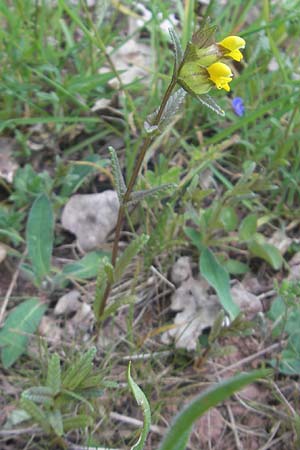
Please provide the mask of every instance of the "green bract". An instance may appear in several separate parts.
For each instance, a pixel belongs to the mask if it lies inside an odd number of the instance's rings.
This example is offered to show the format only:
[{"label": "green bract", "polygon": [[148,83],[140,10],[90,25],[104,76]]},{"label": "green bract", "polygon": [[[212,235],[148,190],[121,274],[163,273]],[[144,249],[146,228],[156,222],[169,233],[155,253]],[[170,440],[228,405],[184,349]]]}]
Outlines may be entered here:
[{"label": "green bract", "polygon": [[[215,86],[219,89],[231,90],[228,84],[232,78],[227,76],[226,83],[224,80],[224,74],[231,74],[230,67],[220,61],[225,58],[231,58],[237,61],[242,60],[242,54],[239,49],[245,47],[245,41],[241,38],[237,36],[228,36],[219,43],[216,42],[214,36],[216,27],[204,25],[203,29],[197,32],[193,35],[192,40],[187,46],[183,59],[179,68],[177,82],[188,92],[193,95],[201,95],[207,93],[211,88]],[[219,75],[220,70],[215,70],[222,68],[221,79]]]}]

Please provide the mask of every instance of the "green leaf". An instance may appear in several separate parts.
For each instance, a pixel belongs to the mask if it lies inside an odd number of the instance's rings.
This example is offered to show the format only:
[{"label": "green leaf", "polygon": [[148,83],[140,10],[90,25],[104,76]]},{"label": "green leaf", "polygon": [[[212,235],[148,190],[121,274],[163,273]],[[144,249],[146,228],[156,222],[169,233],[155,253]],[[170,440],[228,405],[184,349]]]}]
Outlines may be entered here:
[{"label": "green leaf", "polygon": [[96,277],[98,273],[100,262],[105,258],[110,255],[106,252],[100,251],[94,251],[86,254],[83,258],[78,261],[71,263],[67,264],[63,267],[62,272],[57,277],[63,277],[71,279],[88,279]]},{"label": "green leaf", "polygon": [[225,270],[219,263],[211,251],[207,247],[201,252],[200,259],[200,270],[201,274],[215,290],[223,307],[229,315],[232,320],[237,317],[240,311],[239,308],[233,301],[230,290],[230,282],[228,273]]},{"label": "green leaf", "polygon": [[173,76],[175,76],[177,73],[183,59],[184,53],[178,36],[176,32],[173,27],[169,27],[169,33],[171,38],[174,49],[175,62],[174,65],[174,72]]},{"label": "green leaf", "polygon": [[120,306],[125,305],[130,305],[135,303],[136,301],[136,297],[137,296],[134,295],[130,296],[125,296],[118,299],[108,304],[105,309],[101,317],[102,322],[108,318],[108,317],[113,316],[120,307]]},{"label": "green leaf", "polygon": [[138,236],[132,241],[130,243],[122,254],[118,259],[115,268],[115,281],[119,281],[122,276],[122,275],[126,269],[126,267],[130,264],[132,260],[147,243],[149,239],[148,235],[143,234],[139,236]]},{"label": "green leaf", "polygon": [[169,125],[171,121],[182,105],[186,95],[186,91],[180,87],[178,90],[171,95],[166,104],[165,108],[158,124],[156,124],[156,118],[159,110],[158,109],[153,113],[147,116],[147,119],[144,124],[145,131],[148,133],[153,133],[159,127],[161,131],[168,125]]},{"label": "green leaf", "polygon": [[62,417],[60,410],[54,410],[54,411],[49,413],[49,422],[54,431],[56,435],[61,436],[62,436],[64,432],[63,428],[63,424]]},{"label": "green leaf", "polygon": [[21,406],[32,418],[34,420],[41,426],[46,433],[50,433],[51,432],[51,428],[49,424],[48,420],[45,414],[42,409],[33,402],[30,400],[22,396],[20,402]]},{"label": "green leaf", "polygon": [[213,111],[217,114],[223,117],[225,116],[225,112],[222,109],[209,94],[203,94],[201,95],[197,95],[193,96],[198,99],[197,100],[205,106]]},{"label": "green leaf", "polygon": [[50,387],[42,386],[37,386],[25,390],[22,394],[22,397],[27,399],[33,401],[34,403],[45,404],[49,405],[53,403],[53,392],[51,388]]},{"label": "green leaf", "polygon": [[41,194],[34,202],[31,208],[28,219],[26,229],[26,242],[27,244],[29,257],[32,264],[35,275],[39,284],[44,276],[49,275],[50,270],[54,233],[54,218],[51,204],[49,199],[46,194]]},{"label": "green leaf", "polygon": [[257,228],[257,215],[255,214],[250,214],[244,218],[239,228],[239,237],[241,241],[248,241],[252,240],[254,235],[255,235]]},{"label": "green leaf", "polygon": [[60,392],[61,386],[61,373],[60,360],[59,355],[56,353],[51,356],[51,357],[48,363],[47,380],[46,382],[47,386],[51,388],[54,395],[58,394]]},{"label": "green leaf", "polygon": [[114,179],[115,186],[118,196],[119,200],[121,201],[127,189],[125,182],[119,162],[117,154],[115,150],[111,145],[108,149],[110,153],[112,166],[112,171]]},{"label": "green leaf", "polygon": [[173,422],[170,428],[159,447],[159,450],[185,450],[187,441],[186,436],[190,431],[194,422],[211,408],[224,401],[234,393],[240,390],[249,384],[261,378],[269,376],[272,372],[269,370],[259,370],[248,373],[239,375],[232,377],[225,381],[218,383],[202,393],[197,397],[185,408],[180,412]]},{"label": "green leaf", "polygon": [[64,397],[70,397],[78,402],[80,402],[84,403],[90,410],[92,414],[94,411],[94,409],[91,403],[85,398],[84,393],[82,396],[82,393],[80,391],[76,390],[76,392],[64,389],[62,390],[62,394]]},{"label": "green leaf", "polygon": [[93,304],[93,310],[96,320],[99,320],[99,313],[101,309],[103,303],[104,295],[106,290],[108,279],[108,274],[114,274],[114,269],[110,262],[107,258],[104,258],[98,268],[98,273],[96,283],[95,298]]},{"label": "green leaf", "polygon": [[198,250],[202,251],[204,247],[202,241],[202,234],[198,231],[195,229],[191,227],[184,227],[184,232],[187,237],[191,240],[192,244],[198,248]]},{"label": "green leaf", "polygon": [[208,342],[211,344],[217,339],[220,334],[222,330],[225,317],[224,311],[222,309],[218,314],[211,328],[208,338]]},{"label": "green leaf", "polygon": [[250,269],[249,268],[246,264],[234,259],[229,258],[229,259],[224,262],[223,265],[226,271],[231,274],[237,275],[241,275],[246,273],[249,272]]},{"label": "green leaf", "polygon": [[279,270],[282,266],[283,260],[282,256],[277,248],[271,244],[264,242],[260,241],[256,239],[251,242],[248,245],[249,250],[253,255],[258,257],[264,260],[270,264],[274,270]]},{"label": "green leaf", "polygon": [[131,194],[130,199],[126,204],[131,205],[139,203],[146,198],[153,197],[158,197],[162,194],[166,195],[166,191],[176,189],[177,185],[174,183],[169,183],[151,188],[146,190],[136,191]]},{"label": "green leaf", "polygon": [[0,337],[1,357],[2,363],[5,368],[9,368],[25,351],[28,343],[29,335],[35,332],[46,309],[46,306],[41,304],[38,299],[32,298],[25,301],[10,312],[6,319],[3,327],[0,331]]},{"label": "green leaf", "polygon": [[151,421],[151,415],[150,406],[148,401],[145,395],[139,386],[135,382],[132,378],[130,373],[131,365],[131,361],[128,366],[127,375],[127,380],[130,388],[139,406],[143,407],[142,408],[144,420],[143,421],[143,427],[139,438],[135,445],[131,446],[131,450],[143,450],[146,439],[150,429]]},{"label": "green leaf", "polygon": [[238,220],[237,215],[233,207],[223,207],[220,214],[220,220],[224,227],[225,231],[229,232],[235,230],[237,226]]},{"label": "green leaf", "polygon": [[91,416],[84,415],[82,414],[83,415],[79,415],[72,417],[64,418],[63,421],[63,426],[64,432],[66,432],[75,429],[83,429],[88,426],[90,426],[93,424],[93,420]]},{"label": "green leaf", "polygon": [[72,363],[68,369],[64,374],[62,378],[62,384],[64,388],[71,391],[77,388],[85,379],[91,372],[93,368],[93,360],[97,351],[95,347],[93,347],[83,354],[78,357],[77,360]]},{"label": "green leaf", "polygon": [[[60,192],[60,196],[64,197],[68,197],[72,194],[77,191],[80,186],[81,186],[88,176],[96,172],[97,168],[92,166],[88,163],[93,163],[99,165],[100,168],[106,165],[106,160],[101,160],[99,155],[91,155],[84,159],[85,160],[79,161],[83,164],[74,164],[70,169],[65,178]],[[88,164],[85,165],[84,162]]]}]

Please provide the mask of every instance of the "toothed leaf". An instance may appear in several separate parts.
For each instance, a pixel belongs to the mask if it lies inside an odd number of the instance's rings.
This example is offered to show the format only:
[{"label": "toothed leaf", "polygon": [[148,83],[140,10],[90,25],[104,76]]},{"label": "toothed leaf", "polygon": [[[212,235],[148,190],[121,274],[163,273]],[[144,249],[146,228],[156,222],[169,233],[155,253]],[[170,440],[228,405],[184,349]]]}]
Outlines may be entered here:
[{"label": "toothed leaf", "polygon": [[22,397],[20,402],[22,409],[23,409],[30,415],[33,420],[41,426],[46,433],[50,433],[51,432],[51,428],[49,424],[48,420],[43,410],[32,401],[27,398],[25,398],[22,393]]},{"label": "toothed leaf", "polygon": [[111,145],[108,149],[110,153],[112,166],[112,169],[115,185],[119,199],[121,200],[126,191],[126,186],[121,169],[116,151],[115,150]]},{"label": "toothed leaf", "polygon": [[106,258],[104,258],[101,264],[98,269],[98,273],[96,283],[95,297],[93,305],[93,309],[95,317],[98,318],[102,303],[107,284],[108,279],[108,275],[107,275],[109,271],[107,267],[107,266],[111,265],[110,261]]},{"label": "toothed leaf", "polygon": [[215,38],[214,37],[217,27],[213,25],[214,26],[210,25],[210,21],[207,19],[206,21],[201,27],[198,31],[193,34],[191,42],[199,48],[203,48],[207,47],[211,45],[215,42]]},{"label": "toothed leaf", "polygon": [[223,117],[224,115],[225,117],[225,113],[215,101],[209,94],[202,94],[202,95],[195,96],[202,104],[212,110],[217,114]]},{"label": "toothed leaf", "polygon": [[169,32],[172,42],[174,49],[175,62],[174,67],[174,77],[178,71],[178,70],[183,59],[184,53],[178,36],[174,29],[175,28],[169,28]]},{"label": "toothed leaf", "polygon": [[22,394],[22,398],[24,398],[34,402],[34,403],[45,404],[50,404],[54,401],[52,399],[53,395],[53,392],[51,388],[52,387],[41,386],[37,386],[25,390]]},{"label": "toothed leaf", "polygon": [[153,123],[157,117],[158,109],[152,114],[148,115],[147,120],[144,125],[146,131],[151,132],[155,131],[153,127],[158,126],[160,130],[168,125],[171,121],[174,116],[179,110],[184,100],[187,93],[183,88],[179,88],[176,92],[172,94],[168,100],[161,118],[158,124]]},{"label": "toothed leaf", "polygon": [[109,317],[114,315],[119,308],[121,307],[119,306],[133,304],[136,302],[136,296],[131,295],[133,296],[128,296],[122,297],[111,303],[107,305],[103,314],[101,317],[102,322],[103,321]]},{"label": "toothed leaf", "polygon": [[60,359],[57,353],[56,353],[51,356],[48,365],[47,379],[46,383],[48,387],[52,389],[54,395],[55,395],[60,392],[61,386],[61,374]]},{"label": "toothed leaf", "polygon": [[95,347],[93,347],[74,361],[63,376],[62,379],[62,383],[65,389],[73,390],[83,382],[85,378],[89,375],[93,368],[93,360],[97,351]]},{"label": "toothed leaf", "polygon": [[56,435],[61,436],[62,436],[64,432],[63,428],[63,424],[61,412],[59,410],[55,410],[55,411],[49,413],[49,422],[54,431]]},{"label": "toothed leaf", "polygon": [[156,197],[168,190],[171,189],[173,190],[176,189],[177,185],[173,183],[168,183],[160,186],[159,186],[145,190],[137,191],[132,193],[130,199],[130,201],[126,204],[135,204],[140,202],[146,198],[152,197]]}]

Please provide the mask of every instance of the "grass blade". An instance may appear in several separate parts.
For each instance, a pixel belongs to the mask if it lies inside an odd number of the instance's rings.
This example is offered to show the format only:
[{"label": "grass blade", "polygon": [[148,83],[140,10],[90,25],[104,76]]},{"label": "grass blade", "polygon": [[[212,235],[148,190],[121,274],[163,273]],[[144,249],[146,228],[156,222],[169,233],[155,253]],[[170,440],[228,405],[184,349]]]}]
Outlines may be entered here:
[{"label": "grass blade", "polygon": [[127,377],[128,383],[137,403],[142,407],[144,419],[142,431],[140,436],[138,440],[135,445],[131,447],[131,450],[143,450],[146,439],[149,432],[150,427],[151,423],[151,415],[150,406],[148,401],[145,395],[139,386],[135,382],[132,378],[130,371],[131,367],[131,363],[129,363],[127,373]]},{"label": "grass blade", "polygon": [[164,438],[158,450],[184,450],[186,447],[186,440],[182,438],[190,431],[192,426],[195,421],[211,408],[215,406],[229,397],[234,393],[251,383],[261,378],[266,377],[272,373],[270,370],[260,370],[235,376],[228,379],[213,386],[209,389],[202,393],[197,397],[176,417],[167,434]]}]

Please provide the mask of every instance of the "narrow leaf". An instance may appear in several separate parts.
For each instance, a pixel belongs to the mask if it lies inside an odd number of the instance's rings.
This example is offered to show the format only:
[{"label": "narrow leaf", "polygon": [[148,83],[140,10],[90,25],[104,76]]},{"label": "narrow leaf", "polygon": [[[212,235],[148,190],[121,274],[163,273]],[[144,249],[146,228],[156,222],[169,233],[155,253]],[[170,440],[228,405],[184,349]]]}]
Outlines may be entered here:
[{"label": "narrow leaf", "polygon": [[168,183],[158,186],[154,187],[150,189],[133,192],[130,197],[130,200],[125,204],[130,205],[132,205],[138,203],[147,198],[152,197],[157,197],[161,194],[166,192],[167,191],[172,189],[173,191],[177,186],[177,185],[173,183]]},{"label": "narrow leaf", "polygon": [[132,260],[146,244],[149,240],[149,236],[144,234],[143,235],[136,237],[127,247],[121,256],[118,258],[115,269],[115,281],[118,281],[121,277],[125,270]]},{"label": "narrow leaf", "polygon": [[184,53],[178,36],[176,32],[172,26],[170,29],[169,27],[169,32],[172,42],[174,49],[175,62],[174,65],[174,76],[176,75],[182,62]]},{"label": "narrow leaf", "polygon": [[115,186],[119,199],[122,200],[123,196],[127,190],[124,178],[122,173],[117,154],[115,150],[111,145],[108,149],[110,153],[112,166],[112,170],[115,184]]},{"label": "narrow leaf", "polygon": [[206,247],[201,253],[200,260],[200,270],[201,274],[215,290],[223,307],[229,315],[232,321],[240,312],[239,308],[233,301],[230,290],[230,284],[229,275],[216,259],[212,252]]},{"label": "narrow leaf", "polygon": [[29,214],[26,230],[26,241],[28,249],[28,253],[33,267],[34,272],[37,278],[37,282],[40,283],[43,277],[49,273],[53,246],[54,230],[54,219],[51,202],[50,201],[46,194],[42,194],[34,201]]},{"label": "narrow leaf", "polygon": [[33,334],[36,330],[43,315],[46,309],[46,306],[41,304],[38,299],[33,298],[25,301],[10,312],[0,332],[1,359],[4,367],[8,368],[25,352],[30,334]]},{"label": "narrow leaf", "polygon": [[130,388],[139,406],[143,407],[142,408],[144,420],[143,421],[143,427],[139,438],[135,445],[131,447],[131,450],[143,450],[146,439],[150,429],[151,421],[151,415],[150,406],[148,401],[145,395],[139,386],[135,382],[132,378],[130,371],[131,367],[131,363],[129,363],[127,373],[127,380]]},{"label": "narrow leaf", "polygon": [[77,400],[77,404],[79,402],[83,402],[90,410],[92,414],[94,411],[94,409],[92,405],[89,401],[87,401],[85,397],[80,393],[64,389],[63,388],[62,393],[64,396],[65,397],[70,397]]},{"label": "narrow leaf", "polygon": [[47,386],[51,388],[54,395],[55,395],[60,392],[61,386],[61,373],[60,360],[59,355],[56,353],[51,356],[51,357],[48,363],[47,380],[46,382]]},{"label": "narrow leaf", "polygon": [[101,251],[94,251],[88,253],[81,259],[75,262],[69,263],[64,266],[61,273],[57,276],[58,278],[81,279],[88,279],[93,278],[97,275],[99,266],[102,260],[108,256],[108,253]]},{"label": "narrow leaf", "polygon": [[99,316],[99,312],[101,309],[105,291],[107,286],[108,278],[108,273],[107,266],[111,265],[107,258],[105,258],[102,262],[98,268],[98,273],[96,283],[95,298],[93,304],[93,311],[96,318],[98,321]]},{"label": "narrow leaf", "polygon": [[222,109],[209,94],[204,94],[196,96],[195,96],[202,104],[212,110],[217,114],[223,117],[225,116],[225,112]]},{"label": "narrow leaf", "polygon": [[106,320],[108,317],[113,316],[120,307],[124,305],[130,305],[135,303],[136,301],[136,296],[132,295],[133,296],[128,296],[122,297],[110,303],[106,306],[105,310],[102,315],[101,318],[102,321]]},{"label": "narrow leaf", "polygon": [[22,397],[32,401],[35,403],[42,404],[51,404],[52,402],[53,391],[50,387],[42,386],[37,386],[25,390],[22,394]]},{"label": "narrow leaf", "polygon": [[153,114],[148,115],[147,120],[144,125],[145,129],[149,134],[156,130],[158,125],[160,131],[169,124],[174,116],[179,110],[184,100],[187,93],[183,88],[179,88],[175,93],[171,95],[166,105],[163,113],[159,123],[155,124],[154,122],[157,116],[158,108]]},{"label": "narrow leaf", "polygon": [[42,409],[33,402],[25,397],[21,397],[21,399],[20,403],[22,408],[30,415],[33,420],[41,426],[46,433],[50,433],[51,429],[47,418],[45,414]]},{"label": "narrow leaf", "polygon": [[75,429],[83,429],[88,426],[90,426],[93,424],[93,420],[91,416],[84,415],[82,414],[83,415],[79,415],[72,417],[64,418],[63,421],[63,426],[64,432],[66,432]]},{"label": "narrow leaf", "polygon": [[64,431],[63,429],[63,425],[62,416],[60,410],[54,410],[54,411],[49,413],[49,422],[54,431],[56,435],[61,436],[62,436]]},{"label": "narrow leaf", "polygon": [[50,261],[53,243],[53,217],[52,206],[48,198],[45,194],[41,194],[34,202],[31,208],[28,219],[26,233],[26,239],[28,248],[29,256],[33,265],[36,274],[41,277],[47,274],[50,269]]},{"label": "narrow leaf", "polygon": [[[60,196],[64,197],[68,197],[79,189],[79,188],[90,175],[97,171],[97,164],[100,168],[106,164],[106,160],[101,160],[99,155],[93,155],[95,154],[88,156],[83,160],[77,163],[78,164],[73,164],[66,175],[60,192]],[[92,166],[91,163],[95,165],[96,166]]]},{"label": "narrow leaf", "polygon": [[62,378],[62,383],[65,389],[70,390],[76,389],[85,378],[89,375],[93,368],[93,360],[97,351],[95,347],[93,347],[82,355],[79,356],[76,361],[75,360],[64,374]]},{"label": "narrow leaf", "polygon": [[[225,381],[218,383],[202,393],[197,397],[185,408],[178,414],[162,442],[158,450],[185,450],[186,446],[186,439],[182,439],[191,428],[194,422],[211,408],[222,402],[236,392],[240,390],[249,384],[261,378],[269,376],[273,371],[268,370],[259,370],[239,375],[232,377]],[[181,440],[182,445],[178,445]]]}]

